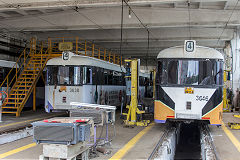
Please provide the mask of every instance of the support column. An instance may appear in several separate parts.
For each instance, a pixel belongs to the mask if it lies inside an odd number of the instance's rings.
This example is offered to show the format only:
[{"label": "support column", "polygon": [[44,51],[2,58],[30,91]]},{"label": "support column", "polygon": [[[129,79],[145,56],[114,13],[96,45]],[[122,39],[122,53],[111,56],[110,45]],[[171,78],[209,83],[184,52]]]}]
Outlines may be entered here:
[{"label": "support column", "polygon": [[33,111],[36,111],[36,84],[33,89]]}]

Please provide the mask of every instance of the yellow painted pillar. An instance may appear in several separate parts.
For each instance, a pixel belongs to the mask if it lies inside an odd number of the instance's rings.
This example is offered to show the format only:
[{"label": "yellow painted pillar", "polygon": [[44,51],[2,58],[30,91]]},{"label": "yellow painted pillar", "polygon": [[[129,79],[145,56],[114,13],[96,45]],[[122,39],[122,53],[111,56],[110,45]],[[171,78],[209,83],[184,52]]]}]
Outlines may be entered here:
[{"label": "yellow painted pillar", "polygon": [[136,114],[138,102],[138,60],[132,60],[131,65],[131,70],[132,68],[131,73],[131,102],[130,106],[131,112],[131,122],[136,122]]},{"label": "yellow painted pillar", "polygon": [[36,84],[33,89],[33,111],[36,111]]},{"label": "yellow painted pillar", "polygon": [[115,58],[116,58],[114,53],[113,56],[113,63],[116,64]]},{"label": "yellow painted pillar", "polygon": [[106,49],[104,49],[104,61],[106,61]]},{"label": "yellow painted pillar", "polygon": [[76,37],[76,54],[78,54],[78,37]]},{"label": "yellow painted pillar", "polygon": [[226,87],[227,77],[227,71],[224,71],[223,80],[224,80],[223,95],[223,110],[226,111],[224,112],[229,111],[227,104],[227,87],[226,89],[227,85]]},{"label": "yellow painted pillar", "polygon": [[98,50],[98,59],[101,59],[100,51],[100,47]]},{"label": "yellow painted pillar", "polygon": [[154,68],[153,73],[153,99],[155,99],[156,90],[156,86],[155,82],[156,78],[156,70]]},{"label": "yellow painted pillar", "polygon": [[94,44],[92,44],[92,45],[92,57],[94,57],[95,53],[94,54],[95,48]]},{"label": "yellow painted pillar", "polygon": [[87,41],[85,39],[85,57],[87,54]]},{"label": "yellow painted pillar", "polygon": [[48,42],[49,54],[53,53],[52,52],[52,45],[51,38],[48,38]]}]

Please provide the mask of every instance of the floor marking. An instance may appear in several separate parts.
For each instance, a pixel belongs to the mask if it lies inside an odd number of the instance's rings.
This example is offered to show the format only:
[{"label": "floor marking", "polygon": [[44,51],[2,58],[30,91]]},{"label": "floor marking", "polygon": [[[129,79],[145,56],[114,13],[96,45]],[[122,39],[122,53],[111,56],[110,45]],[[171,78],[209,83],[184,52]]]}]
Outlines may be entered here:
[{"label": "floor marking", "polygon": [[108,160],[113,160],[120,159],[133,147],[134,147],[135,144],[139,141],[141,137],[145,134],[153,127],[154,123],[152,123],[147,127],[145,128],[134,137],[126,144],[116,153]]},{"label": "floor marking", "polygon": [[237,149],[240,153],[240,143],[237,138],[233,135],[231,131],[225,126],[224,122],[222,122],[222,128],[227,135],[228,137]]},{"label": "floor marking", "polygon": [[[31,122],[31,121],[36,121],[36,120],[46,119],[54,116],[58,116],[62,114],[52,115],[44,118],[42,117],[41,118],[35,118],[35,119],[25,120],[25,121],[15,122],[15,123],[10,123],[5,125],[0,126],[0,128],[3,128],[3,127],[8,127],[8,126],[16,125],[16,124],[21,124],[21,123]],[[62,113],[63,114],[63,113]]]},{"label": "floor marking", "polygon": [[16,149],[14,149],[10,151],[6,152],[2,154],[0,154],[0,158],[5,158],[6,157],[17,153],[30,148],[36,146],[36,143],[32,143],[27,145],[26,145]]}]

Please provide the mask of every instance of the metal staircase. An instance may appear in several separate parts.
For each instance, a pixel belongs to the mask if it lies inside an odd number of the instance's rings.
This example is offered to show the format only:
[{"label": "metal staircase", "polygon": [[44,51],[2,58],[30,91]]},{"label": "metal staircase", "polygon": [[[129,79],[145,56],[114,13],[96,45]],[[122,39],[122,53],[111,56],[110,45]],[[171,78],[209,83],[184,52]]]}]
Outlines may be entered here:
[{"label": "metal staircase", "polygon": [[94,43],[79,39],[78,37],[66,38],[49,38],[47,42],[44,43],[42,42],[38,44],[35,38],[31,39],[30,47],[26,47],[21,54],[15,64],[1,84],[0,89],[6,88],[5,90],[8,94],[8,100],[5,99],[2,109],[2,114],[15,114],[18,118],[32,92],[33,94],[33,110],[36,110],[36,84],[39,78],[42,74],[43,69],[45,68],[46,64],[49,59],[54,57],[58,57],[62,55],[62,51],[59,50],[59,43],[71,43],[71,51],[76,53],[76,54],[93,57],[113,63],[118,64],[122,64],[122,57],[114,54],[110,51],[95,45]]},{"label": "metal staircase", "polygon": [[[35,87],[38,80],[44,68],[49,57],[49,55],[47,54],[42,54],[43,50],[43,48],[39,51],[41,53],[35,54],[36,50],[31,49],[27,54],[27,49],[24,50],[22,54],[19,58],[19,61],[22,57],[24,59],[24,63],[21,64],[20,67],[15,67],[16,70],[13,79],[9,80],[9,75],[6,77],[5,81],[7,81],[8,101],[8,102],[4,101],[2,109],[2,114],[7,113],[14,114],[18,117],[27,101],[33,90],[34,90],[35,93]],[[14,71],[11,71],[14,69],[12,69],[9,74]],[[47,53],[47,48],[45,52]],[[13,83],[15,80],[14,85]],[[12,83],[13,85],[11,86]]]}]

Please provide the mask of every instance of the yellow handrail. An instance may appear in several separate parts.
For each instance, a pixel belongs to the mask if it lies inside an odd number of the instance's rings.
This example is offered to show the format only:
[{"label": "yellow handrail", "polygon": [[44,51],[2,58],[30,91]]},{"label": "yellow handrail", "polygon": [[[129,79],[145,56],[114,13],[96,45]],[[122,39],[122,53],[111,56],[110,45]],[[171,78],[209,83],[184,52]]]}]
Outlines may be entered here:
[{"label": "yellow handrail", "polygon": [[[26,56],[24,55],[26,52],[26,48],[25,48],[22,53],[21,53],[19,57],[12,68],[7,75],[3,82],[1,83],[0,88],[2,88],[3,84],[7,81],[8,83],[8,78],[11,73],[13,70],[13,69],[17,68],[17,65],[23,55]],[[7,88],[9,86],[7,82]],[[19,69],[21,68],[19,67],[18,67]],[[14,79],[13,77],[12,81]]]},{"label": "yellow handrail", "polygon": [[[48,51],[49,50],[48,47],[44,53],[45,54],[49,55],[47,57],[47,59],[48,59],[50,55]],[[41,64],[42,69],[45,65],[47,61],[47,60],[43,63],[45,64]],[[24,95],[21,95],[17,98],[21,98],[25,96]],[[42,57],[43,48],[42,48],[40,52],[41,54]],[[25,90],[27,87],[26,86],[26,82],[25,85]],[[22,79],[21,83],[23,81]],[[33,74],[33,76],[34,76],[34,75]]]},{"label": "yellow handrail", "polygon": [[122,64],[122,57],[119,55],[109,50],[103,48],[90,41],[87,41],[78,37],[50,37],[52,38],[48,38],[48,47],[50,51],[49,53],[52,54],[60,55],[61,53],[62,52],[58,50],[58,43],[63,42],[72,42],[73,44],[73,51],[75,51],[77,55],[78,54],[93,57],[106,61],[117,64]]}]

